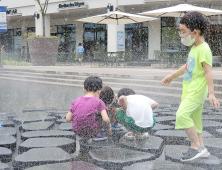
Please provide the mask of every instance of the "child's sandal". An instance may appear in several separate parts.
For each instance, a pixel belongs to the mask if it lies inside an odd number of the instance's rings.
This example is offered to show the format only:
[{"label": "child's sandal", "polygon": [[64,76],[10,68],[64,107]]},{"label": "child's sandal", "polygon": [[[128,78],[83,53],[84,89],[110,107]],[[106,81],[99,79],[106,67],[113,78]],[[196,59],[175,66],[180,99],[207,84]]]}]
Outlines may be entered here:
[{"label": "child's sandal", "polygon": [[[133,132],[129,132],[124,135],[126,139],[133,140],[137,139],[136,138]],[[128,136],[131,134],[133,134],[133,136]]]},{"label": "child's sandal", "polygon": [[144,132],[146,133],[138,134],[136,135],[136,139],[145,139],[149,137],[149,136],[148,132]]}]

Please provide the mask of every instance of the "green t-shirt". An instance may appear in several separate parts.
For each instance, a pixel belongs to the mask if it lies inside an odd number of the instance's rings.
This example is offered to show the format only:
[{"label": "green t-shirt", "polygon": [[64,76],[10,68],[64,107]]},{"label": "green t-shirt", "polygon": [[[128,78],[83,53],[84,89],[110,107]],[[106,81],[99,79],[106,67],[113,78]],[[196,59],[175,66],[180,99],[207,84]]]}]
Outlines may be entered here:
[{"label": "green t-shirt", "polygon": [[208,94],[208,87],[205,76],[204,71],[204,69],[202,65],[202,62],[204,62],[212,67],[212,54],[211,50],[206,42],[205,42],[200,45],[196,47],[192,47],[187,59],[186,70],[184,74],[183,85],[183,87],[182,100],[187,99],[193,100],[195,102],[203,104]]}]

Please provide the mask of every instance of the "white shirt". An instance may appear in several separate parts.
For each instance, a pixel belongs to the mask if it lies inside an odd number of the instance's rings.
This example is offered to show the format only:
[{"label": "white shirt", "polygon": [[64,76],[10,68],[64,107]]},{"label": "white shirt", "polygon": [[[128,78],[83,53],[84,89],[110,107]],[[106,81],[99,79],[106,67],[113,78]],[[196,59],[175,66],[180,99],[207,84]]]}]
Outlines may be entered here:
[{"label": "white shirt", "polygon": [[155,101],[145,96],[141,95],[128,95],[130,96],[126,96],[127,102],[126,116],[131,117],[135,120],[135,124],[140,127],[146,128],[147,127],[152,127],[153,125],[153,112],[151,106],[153,103],[157,103]]}]

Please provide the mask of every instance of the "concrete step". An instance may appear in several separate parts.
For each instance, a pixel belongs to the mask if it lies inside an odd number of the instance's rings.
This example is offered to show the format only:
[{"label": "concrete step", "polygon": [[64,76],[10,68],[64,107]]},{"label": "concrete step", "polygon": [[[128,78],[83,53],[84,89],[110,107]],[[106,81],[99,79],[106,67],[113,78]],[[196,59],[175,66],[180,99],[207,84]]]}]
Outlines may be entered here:
[{"label": "concrete step", "polygon": [[[72,72],[56,71],[38,70],[20,69],[9,69],[3,68],[5,69],[0,69],[0,72],[6,72],[21,73],[37,73],[62,75],[71,75],[86,76],[90,76],[92,75],[101,77],[112,78],[119,78],[132,79],[149,80],[161,80],[165,77],[163,76],[158,76],[146,75],[148,76],[140,75],[128,75],[116,74],[108,73],[110,74],[100,73],[88,73]],[[214,75],[214,84],[221,85],[222,85],[222,79],[217,79],[216,75],[215,77]],[[183,80],[183,76],[181,76],[175,79],[174,78],[174,82],[182,82]],[[149,73],[148,71],[147,73]]]},{"label": "concrete step", "polygon": [[[150,80],[130,79],[116,78],[112,78],[100,77],[102,78],[105,85],[110,85],[110,86],[114,84],[119,86],[121,88],[126,85],[130,88],[132,88],[135,90],[139,90],[156,91],[172,93],[181,94],[182,92],[182,82],[178,82],[174,81],[168,86],[162,86],[159,80]],[[18,76],[26,78],[41,79],[44,81],[53,81],[60,82],[83,84],[83,82],[87,76],[60,75],[54,74],[31,73],[25,72],[10,72],[6,71],[4,72],[0,72],[0,75],[5,76],[9,76],[13,77]],[[221,97],[222,85],[219,85],[215,84],[215,91],[216,97]]]},{"label": "concrete step", "polygon": [[[57,78],[64,79],[81,80],[85,80],[87,77],[88,76],[70,75],[52,74],[35,73],[23,72],[9,72],[7,71],[3,72],[4,71],[0,72],[1,75],[20,75],[27,76],[44,77]],[[112,82],[127,83],[131,83],[142,84],[146,85],[149,84],[156,85],[160,85],[160,80],[154,80],[147,78],[149,79],[138,79],[124,78],[106,77],[102,77],[100,76],[104,82]],[[182,82],[179,82],[175,81],[171,83],[170,86],[175,87],[182,87]]]},{"label": "concrete step", "polygon": [[[128,82],[122,83],[109,81],[109,82],[106,81],[102,78],[105,86],[116,87],[120,89],[126,87],[131,88],[136,91],[139,90],[150,91],[167,92],[165,93],[181,94],[182,92],[182,88],[172,87],[167,87],[160,84],[156,86],[157,85],[152,85],[146,84],[148,85],[141,84],[134,82]],[[84,80],[80,80],[64,79],[53,78],[43,77],[28,76],[20,75],[7,74],[7,75],[0,74],[1,78],[6,77],[19,78],[36,80],[43,81],[56,82],[72,84],[78,84],[83,85]]]},{"label": "concrete step", "polygon": [[[0,71],[0,73],[5,74],[26,75],[30,75],[38,77],[52,77],[65,79],[80,80],[86,80],[84,79],[88,76],[73,75],[55,74],[56,73],[50,74],[41,73],[29,72],[20,72],[4,71]],[[134,83],[138,84],[151,85],[155,86],[156,85],[160,85],[160,82],[162,78],[162,77],[158,81],[157,76],[155,80],[151,79],[148,75],[147,79],[138,79],[124,78],[106,77],[100,77],[102,78],[104,82],[110,82],[127,83]],[[178,87],[182,88],[182,81],[183,80],[179,81],[181,79],[176,79],[168,86],[171,87]],[[215,91],[222,91],[222,85],[220,84],[216,84],[218,83],[217,81],[214,83]]]},{"label": "concrete step", "polygon": [[[168,103],[179,104],[181,100],[181,94],[164,93],[155,91],[147,91],[141,90],[137,90],[135,91],[139,94],[145,95],[160,103]],[[0,79],[3,79],[12,80],[13,82],[17,81],[21,81],[37,83],[51,84],[58,85],[67,86],[71,86],[78,87],[82,89],[82,84],[73,84],[67,83],[55,82],[43,81],[30,79],[26,79],[18,77],[12,78],[14,77],[1,77],[0,75]],[[207,98],[204,105],[206,106],[204,107],[209,107],[209,102],[208,98]],[[120,88],[114,87],[112,87],[112,88],[116,94]],[[219,102],[222,103],[222,99],[218,99]],[[126,87],[128,87],[127,85]]]},{"label": "concrete step", "polygon": [[[113,88],[114,90],[117,89],[117,92],[121,88],[128,87],[134,89],[137,93],[144,94],[150,94],[154,99],[171,101],[172,100],[178,103],[180,100],[182,92],[182,78],[178,78],[173,81],[168,87],[161,85],[160,81],[164,77],[158,76],[132,76],[126,75],[100,74],[81,73],[75,72],[62,72],[50,71],[28,70],[22,70],[0,69],[0,78],[7,79],[14,79],[24,81],[31,81],[44,83],[48,83],[81,87],[82,89],[85,78],[91,75],[95,75],[100,76],[103,80],[104,84]],[[215,95],[218,99],[218,100],[222,99],[222,85],[218,84],[215,84]],[[219,80],[215,82],[220,82]]]}]

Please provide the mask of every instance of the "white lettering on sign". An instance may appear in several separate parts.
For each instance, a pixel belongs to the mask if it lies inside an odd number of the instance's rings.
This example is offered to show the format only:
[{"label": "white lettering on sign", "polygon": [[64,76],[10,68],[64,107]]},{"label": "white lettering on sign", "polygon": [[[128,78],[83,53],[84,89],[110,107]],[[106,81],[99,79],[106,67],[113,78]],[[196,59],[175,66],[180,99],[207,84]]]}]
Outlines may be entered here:
[{"label": "white lettering on sign", "polygon": [[6,22],[6,12],[0,12],[0,22]]}]

